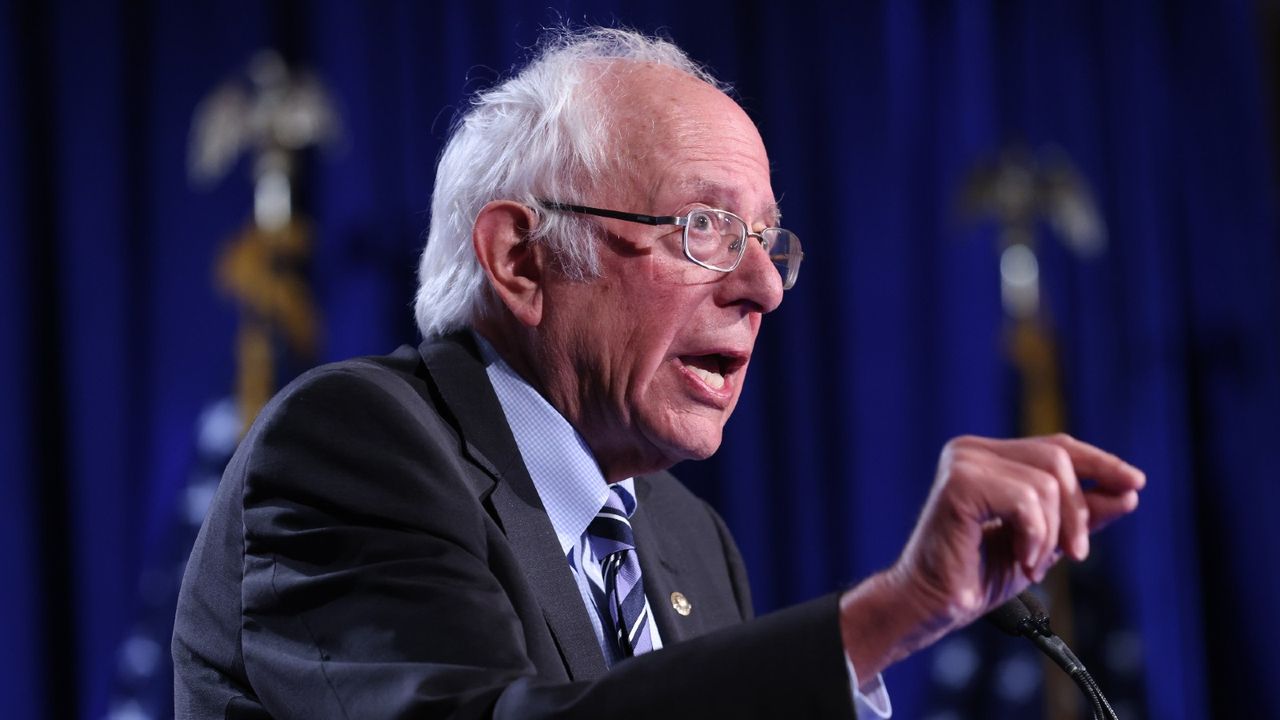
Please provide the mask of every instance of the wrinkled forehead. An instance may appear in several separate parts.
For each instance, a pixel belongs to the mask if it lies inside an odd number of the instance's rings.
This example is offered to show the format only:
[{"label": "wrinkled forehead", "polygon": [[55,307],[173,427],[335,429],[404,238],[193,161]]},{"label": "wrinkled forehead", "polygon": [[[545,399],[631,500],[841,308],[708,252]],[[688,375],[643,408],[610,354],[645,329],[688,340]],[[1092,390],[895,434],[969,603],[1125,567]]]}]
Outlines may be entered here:
[{"label": "wrinkled forehead", "polygon": [[617,63],[600,79],[613,85],[605,112],[615,148],[617,191],[637,191],[651,198],[659,186],[696,197],[703,202],[768,221],[776,220],[777,208],[768,185],[768,158],[757,128],[739,105],[717,88],[677,70],[644,63]]}]

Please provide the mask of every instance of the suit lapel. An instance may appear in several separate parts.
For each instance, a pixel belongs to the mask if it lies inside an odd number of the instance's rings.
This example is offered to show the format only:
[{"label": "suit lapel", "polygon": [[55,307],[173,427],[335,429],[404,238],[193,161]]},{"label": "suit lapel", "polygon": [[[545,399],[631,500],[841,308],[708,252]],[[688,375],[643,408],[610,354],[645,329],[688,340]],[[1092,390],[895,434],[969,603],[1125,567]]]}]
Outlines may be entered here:
[{"label": "suit lapel", "polygon": [[464,332],[436,341],[424,342],[419,349],[426,366],[464,441],[464,454],[497,481],[489,498],[497,519],[538,600],[572,680],[592,679],[604,674],[607,667],[572,573],[526,468],[470,334]]},{"label": "suit lapel", "polygon": [[[707,624],[713,603],[717,602],[721,594],[709,586],[700,572],[685,565],[692,549],[685,544],[696,541],[679,531],[680,522],[665,523],[659,528],[654,519],[671,509],[654,507],[647,476],[636,477],[638,509],[631,519],[637,545],[646,595],[665,646],[704,634],[715,629]],[[675,611],[673,593],[680,593],[690,604],[690,611],[686,616]]]}]

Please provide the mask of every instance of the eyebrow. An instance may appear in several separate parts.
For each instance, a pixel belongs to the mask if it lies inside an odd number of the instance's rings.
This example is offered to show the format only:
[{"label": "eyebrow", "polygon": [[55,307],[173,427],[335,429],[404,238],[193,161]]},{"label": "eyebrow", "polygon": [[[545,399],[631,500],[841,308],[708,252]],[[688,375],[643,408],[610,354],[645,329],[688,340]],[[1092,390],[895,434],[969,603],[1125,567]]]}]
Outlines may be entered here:
[{"label": "eyebrow", "polygon": [[[712,201],[718,207],[735,212],[741,212],[741,208],[736,207],[736,201],[740,194],[732,187],[717,182],[705,180],[695,180],[682,184],[682,189]],[[776,225],[781,222],[782,213],[779,200],[774,199],[763,206],[760,210],[768,219],[771,224]]]}]

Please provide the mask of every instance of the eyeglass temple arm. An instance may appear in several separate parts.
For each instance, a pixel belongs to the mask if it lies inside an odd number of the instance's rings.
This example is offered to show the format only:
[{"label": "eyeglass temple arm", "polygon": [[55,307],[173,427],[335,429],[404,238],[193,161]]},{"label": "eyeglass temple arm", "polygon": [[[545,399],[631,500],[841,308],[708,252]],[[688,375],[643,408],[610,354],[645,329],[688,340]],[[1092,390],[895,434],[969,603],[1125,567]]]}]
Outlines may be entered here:
[{"label": "eyeglass temple arm", "polygon": [[549,209],[604,217],[650,225],[675,225],[682,226],[687,224],[687,218],[676,216],[655,216],[604,209],[565,203],[546,201],[538,201],[545,207]]}]

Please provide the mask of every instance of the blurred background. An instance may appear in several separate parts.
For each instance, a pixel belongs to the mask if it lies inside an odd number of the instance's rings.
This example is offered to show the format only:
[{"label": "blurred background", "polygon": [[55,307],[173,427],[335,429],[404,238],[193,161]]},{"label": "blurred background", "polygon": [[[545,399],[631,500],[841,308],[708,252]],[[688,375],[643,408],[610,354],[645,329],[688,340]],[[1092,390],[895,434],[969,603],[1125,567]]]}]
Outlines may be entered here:
[{"label": "blurred background", "polygon": [[[675,470],[724,514],[746,557],[761,612],[832,591],[893,562],[927,493],[941,445],[955,434],[1009,435],[1064,429],[1140,465],[1150,478],[1139,512],[1095,537],[1093,557],[1043,584],[1055,620],[1124,718],[1280,717],[1279,539],[1275,533],[1280,461],[1280,245],[1277,233],[1277,4],[1258,1],[831,2],[716,1],[198,2],[9,2],[0,21],[0,506],[3,716],[19,718],[162,718],[172,714],[168,643],[180,571],[211,492],[255,400],[309,365],[418,342],[410,307],[438,152],[457,110],[526,56],[546,25],[618,24],[666,34],[731,84],[765,136],[786,221],[806,242],[801,280],[764,324],[747,388],[716,458]],[[1026,644],[980,624],[887,671],[897,718],[1081,718],[1086,710]],[[262,117],[280,118],[297,133],[263,144]]]}]

